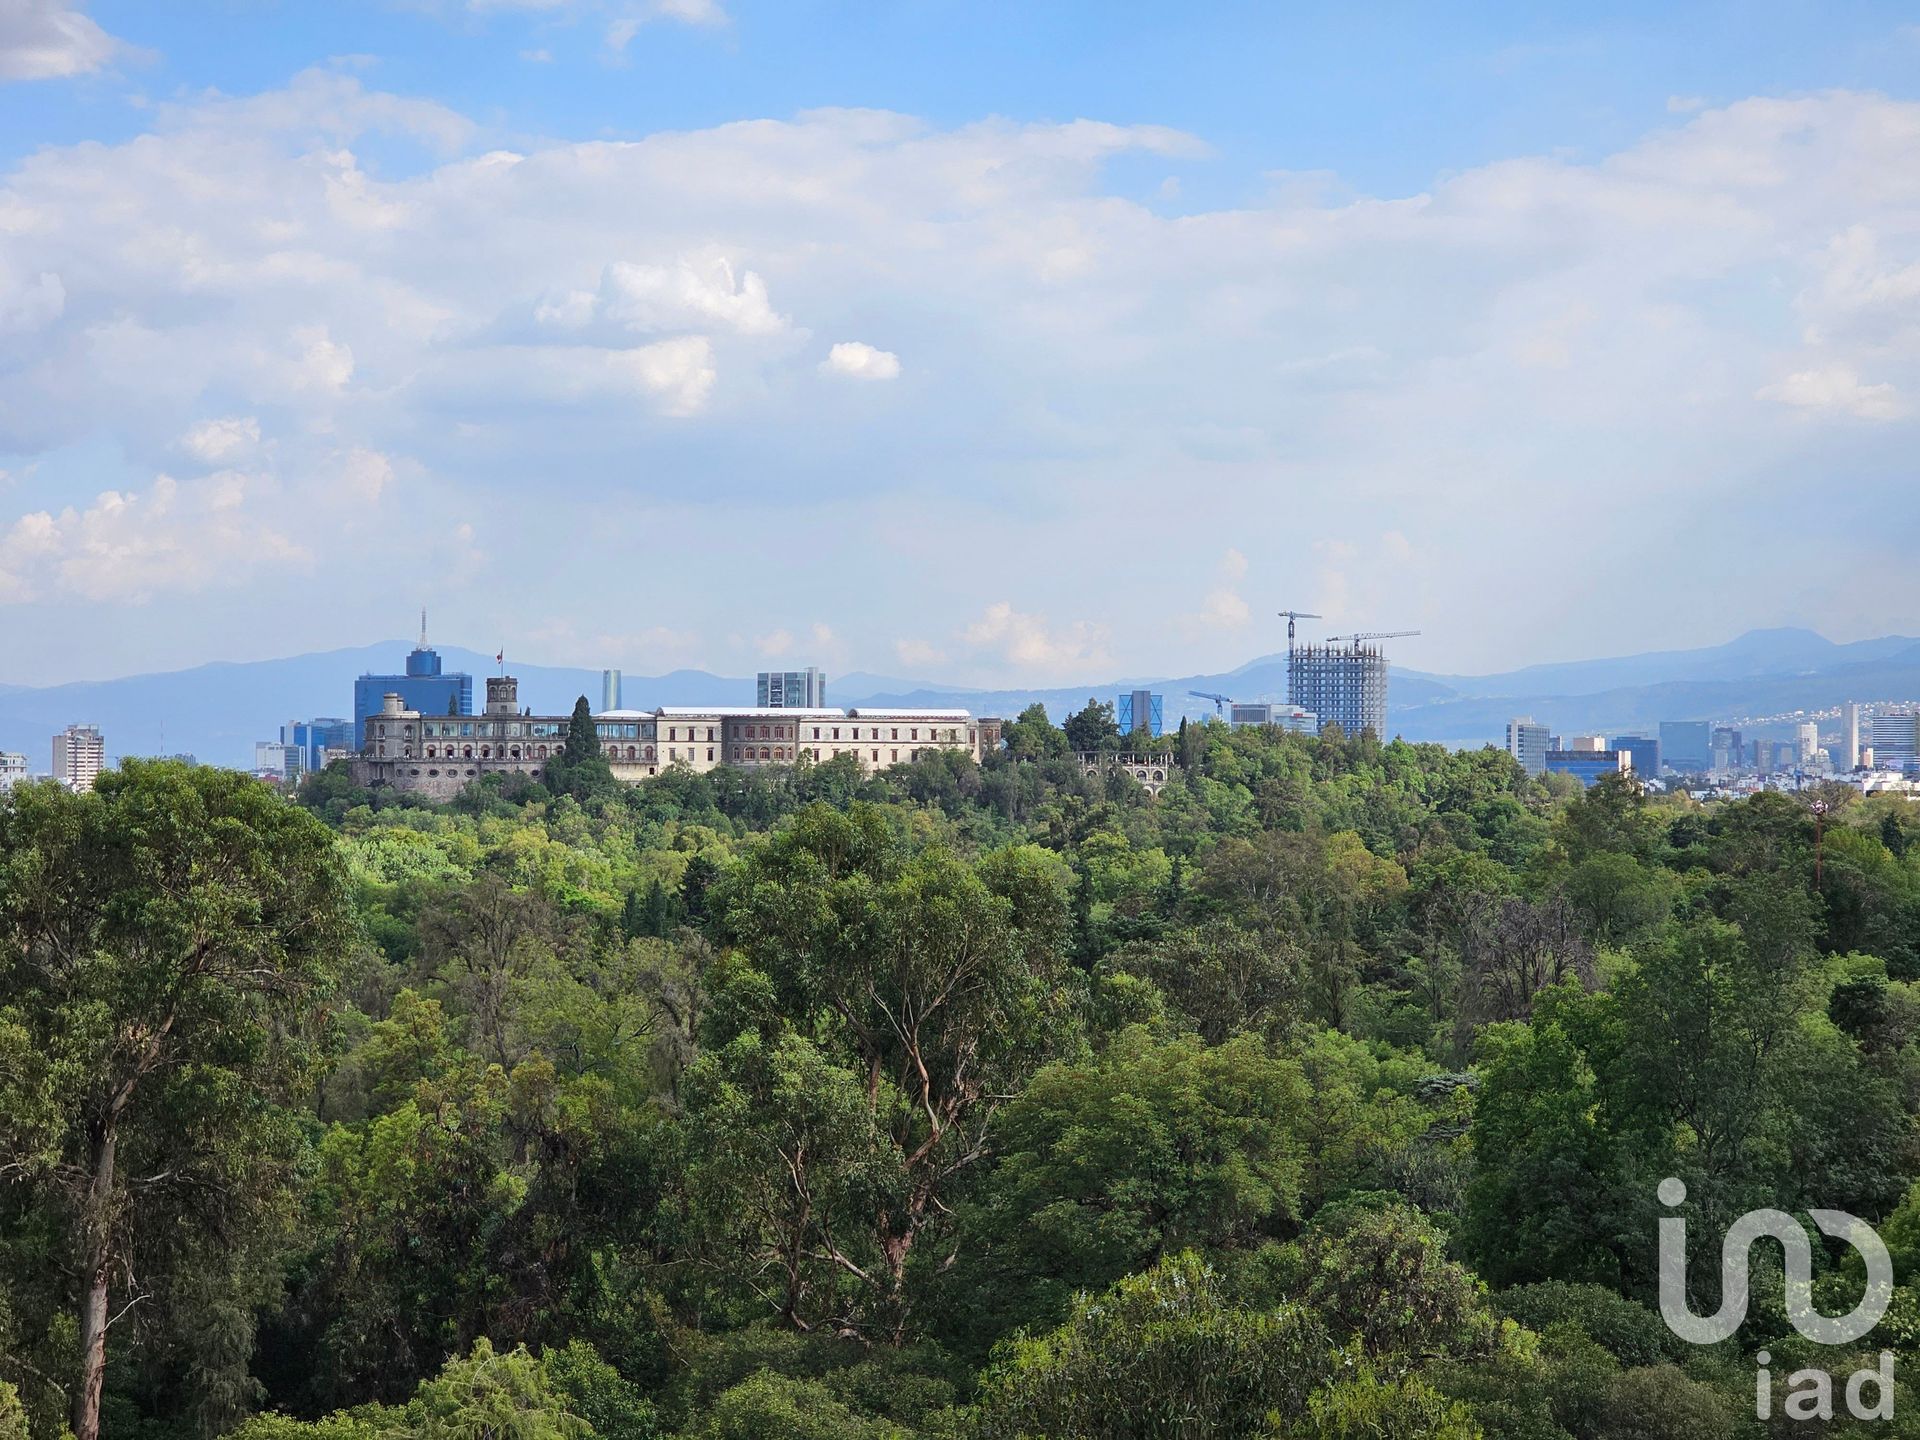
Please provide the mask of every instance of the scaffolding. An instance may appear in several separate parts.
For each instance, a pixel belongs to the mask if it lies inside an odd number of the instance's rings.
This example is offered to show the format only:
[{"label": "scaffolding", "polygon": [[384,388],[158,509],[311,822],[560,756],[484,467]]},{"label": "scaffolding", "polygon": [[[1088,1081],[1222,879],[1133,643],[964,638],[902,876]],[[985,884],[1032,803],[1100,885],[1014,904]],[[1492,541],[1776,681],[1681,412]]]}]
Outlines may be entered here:
[{"label": "scaffolding", "polygon": [[1370,731],[1377,740],[1386,737],[1388,662],[1379,646],[1355,639],[1348,642],[1301,646],[1289,652],[1289,699],[1292,706],[1317,714],[1322,732],[1336,723],[1349,738]]}]

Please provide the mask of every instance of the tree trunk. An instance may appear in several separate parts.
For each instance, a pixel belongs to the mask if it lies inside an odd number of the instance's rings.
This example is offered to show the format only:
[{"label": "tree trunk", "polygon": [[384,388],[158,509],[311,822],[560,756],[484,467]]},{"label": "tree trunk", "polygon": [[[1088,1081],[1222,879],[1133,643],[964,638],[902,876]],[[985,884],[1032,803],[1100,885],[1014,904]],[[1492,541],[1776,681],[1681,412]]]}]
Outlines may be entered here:
[{"label": "tree trunk", "polygon": [[73,1395],[71,1418],[73,1440],[99,1440],[100,1411],[105,1370],[109,1283],[111,1266],[112,1194],[114,1184],[116,1133],[112,1120],[96,1122],[92,1147],[92,1171],[84,1215],[85,1285],[80,1318],[80,1382]]}]

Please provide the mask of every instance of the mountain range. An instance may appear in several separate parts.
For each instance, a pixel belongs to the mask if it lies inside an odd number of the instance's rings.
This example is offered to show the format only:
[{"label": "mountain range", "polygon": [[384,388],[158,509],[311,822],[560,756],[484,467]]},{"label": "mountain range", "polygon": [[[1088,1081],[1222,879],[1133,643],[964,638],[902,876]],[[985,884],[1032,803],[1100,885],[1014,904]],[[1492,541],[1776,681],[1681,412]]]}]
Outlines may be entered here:
[{"label": "mountain range", "polygon": [[[1891,701],[1920,697],[1920,640],[1896,635],[1838,645],[1805,628],[1756,629],[1718,646],[1531,666],[1474,677],[1394,668],[1389,695],[1391,730],[1409,739],[1469,746],[1502,742],[1507,718],[1526,713],[1555,730],[1610,734],[1647,733],[1663,719],[1730,719],[1831,708],[1847,701]],[[409,642],[392,642],[255,662],[221,662],[178,671],[42,687],[0,684],[0,750],[23,751],[36,771],[47,767],[51,733],[77,720],[102,726],[110,756],[190,752],[208,764],[249,765],[254,740],[273,738],[288,719],[350,714],[353,678],[400,670]],[[990,690],[856,672],[830,678],[832,704],[962,705],[978,714],[1009,716],[1038,701],[1058,720],[1093,696],[1110,701],[1117,692],[1147,687],[1166,696],[1165,723],[1213,713],[1212,703],[1189,692],[1214,692],[1249,701],[1286,698],[1286,654],[1278,651],[1222,673],[1145,677],[1063,687]],[[623,686],[627,705],[752,703],[754,680],[683,668],[655,676],[628,675]],[[538,713],[566,713],[579,695],[600,699],[599,671],[513,663],[522,703]],[[441,645],[444,667],[483,677],[495,669],[492,655]]]}]

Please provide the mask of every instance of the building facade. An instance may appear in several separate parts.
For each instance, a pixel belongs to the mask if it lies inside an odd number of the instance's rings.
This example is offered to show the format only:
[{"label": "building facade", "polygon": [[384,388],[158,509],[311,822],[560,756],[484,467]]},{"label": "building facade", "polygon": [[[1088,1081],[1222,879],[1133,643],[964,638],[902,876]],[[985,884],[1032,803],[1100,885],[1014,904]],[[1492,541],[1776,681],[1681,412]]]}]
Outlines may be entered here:
[{"label": "building facade", "polygon": [[1641,736],[1616,736],[1612,747],[1628,755],[1630,768],[1635,774],[1648,779],[1657,778],[1661,771],[1662,759],[1660,742],[1657,738]]},{"label": "building facade", "polygon": [[1916,744],[1917,730],[1920,726],[1920,712],[1903,708],[1874,712],[1868,722],[1868,733],[1875,766],[1881,769],[1903,770],[1914,767],[1920,746]]},{"label": "building facade", "polygon": [[[998,721],[978,720],[960,709],[735,707],[666,706],[652,711],[617,710],[593,717],[601,749],[616,778],[632,784],[678,766],[701,773],[724,765],[752,767],[826,761],[849,754],[868,772],[911,761],[929,750],[959,750],[977,759],[998,743]],[[521,714],[513,676],[487,679],[487,704],[482,716],[442,716],[410,709],[398,695],[385,696],[382,710],[367,721],[368,744],[352,764],[356,782],[448,799],[485,773],[521,773],[537,778],[565,745],[571,717]]]},{"label": "building facade", "polygon": [[27,757],[23,754],[16,752],[0,752],[0,794],[8,793],[17,785],[27,783],[30,778]]},{"label": "building facade", "polygon": [[1378,646],[1359,643],[1308,645],[1289,651],[1289,697],[1291,705],[1318,715],[1321,730],[1337,724],[1348,738],[1371,732],[1377,740],[1386,740],[1388,661]]},{"label": "building facade", "polygon": [[1164,697],[1143,689],[1120,694],[1116,699],[1115,712],[1116,724],[1123,738],[1143,731],[1156,739],[1164,733]]},{"label": "building facade", "polygon": [[52,773],[55,779],[77,793],[91,793],[104,762],[104,743],[102,733],[97,727],[89,725],[71,725],[52,738]]},{"label": "building facade", "polygon": [[1319,728],[1318,716],[1293,706],[1264,702],[1231,702],[1228,711],[1228,724],[1234,728],[1272,725],[1294,732],[1317,733]]},{"label": "building facade", "polygon": [[1549,727],[1537,723],[1529,716],[1510,719],[1506,728],[1506,749],[1521,765],[1528,775],[1538,776],[1545,772],[1547,754],[1551,747]]},{"label": "building facade", "polygon": [[1856,702],[1847,702],[1843,710],[1842,744],[1839,757],[1843,768],[1849,772],[1860,767],[1862,742],[1861,727],[1861,706]]},{"label": "building facade", "polygon": [[622,675],[619,669],[607,669],[602,671],[602,697],[601,708],[603,712],[617,711],[622,708]]},{"label": "building facade", "polygon": [[254,746],[253,772],[257,775],[269,775],[282,784],[296,785],[307,770],[305,751],[300,746],[279,741],[257,741]]},{"label": "building facade", "polygon": [[827,676],[814,666],[801,671],[758,672],[756,687],[756,708],[782,708],[817,709],[826,707]]},{"label": "building facade", "polygon": [[366,720],[382,709],[385,695],[398,694],[406,707],[426,715],[472,715],[474,692],[472,676],[463,672],[444,672],[440,655],[427,644],[424,613],[419,644],[406,658],[404,675],[362,675],[354,684],[354,746],[361,749],[366,743]]},{"label": "building facade", "polygon": [[1589,787],[1605,775],[1630,773],[1630,757],[1624,752],[1617,750],[1594,751],[1588,750],[1551,750],[1546,757],[1546,772],[1568,774],[1579,780],[1583,787]]},{"label": "building facade", "polygon": [[350,751],[354,748],[355,722],[349,718],[321,717],[304,721],[291,721],[281,727],[279,740],[282,745],[290,746],[300,751],[302,770],[315,771],[325,767],[327,751]]},{"label": "building facade", "polygon": [[1712,725],[1706,721],[1661,721],[1658,728],[1660,752],[1665,765],[1679,774],[1703,774],[1712,768]]}]

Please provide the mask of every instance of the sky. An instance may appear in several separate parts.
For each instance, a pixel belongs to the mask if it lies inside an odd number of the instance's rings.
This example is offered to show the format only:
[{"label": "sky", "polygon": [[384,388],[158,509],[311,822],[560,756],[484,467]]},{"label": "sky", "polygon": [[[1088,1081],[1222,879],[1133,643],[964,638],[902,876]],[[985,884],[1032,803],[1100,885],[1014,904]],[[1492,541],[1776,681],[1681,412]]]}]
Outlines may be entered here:
[{"label": "sky", "polygon": [[0,0],[0,683],[36,685],[326,649],[411,634],[423,604],[439,639],[534,662],[737,674],[777,665],[1011,688],[1224,669],[1284,645],[1283,607],[1320,612],[1302,634],[1418,629],[1391,652],[1415,669],[1455,673],[1716,642],[1755,626],[1806,625],[1839,640],[1920,630],[1920,11],[1909,4],[1140,4],[967,0]]}]

